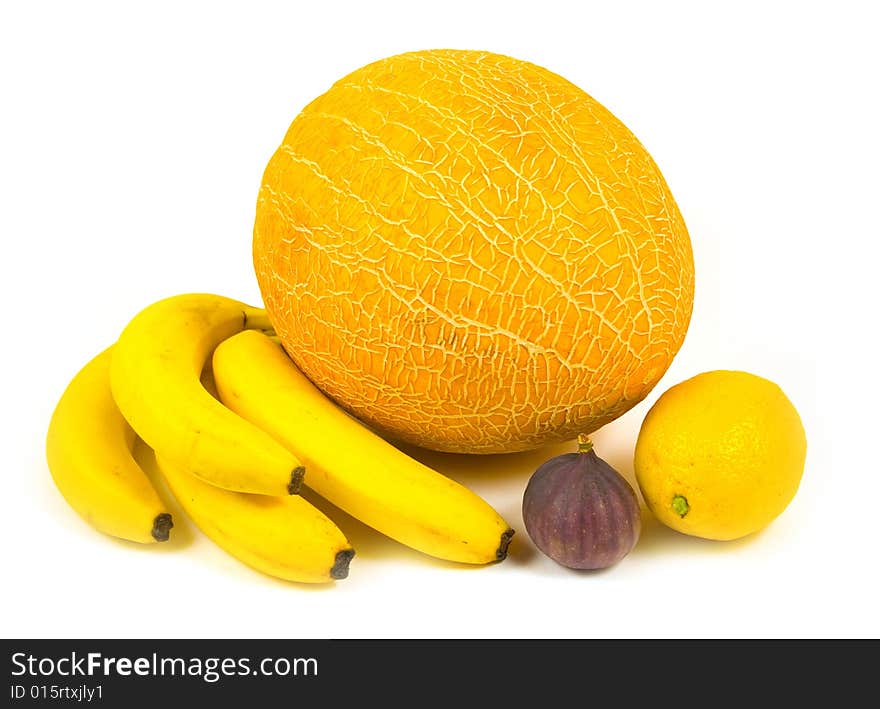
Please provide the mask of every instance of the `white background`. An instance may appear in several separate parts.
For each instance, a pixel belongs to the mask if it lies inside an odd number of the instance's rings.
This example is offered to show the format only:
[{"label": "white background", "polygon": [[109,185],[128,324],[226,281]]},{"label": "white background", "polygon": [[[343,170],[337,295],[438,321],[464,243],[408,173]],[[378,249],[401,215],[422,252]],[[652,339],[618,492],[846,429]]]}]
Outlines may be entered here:
[{"label": "white background", "polygon": [[[145,3],[4,3],[0,16],[0,223],[3,302],[2,515],[3,575],[0,632],[7,637],[770,637],[879,636],[876,506],[880,473],[876,448],[878,173],[878,58],[872,3],[518,3],[387,3]],[[777,381],[800,410],[810,447],[801,489],[785,513],[765,531],[739,543],[708,542],[678,535],[647,518],[639,545],[621,564],[601,574],[577,574],[536,554],[522,528],[519,506],[527,476],[540,462],[568,447],[468,461],[427,453],[425,459],[481,492],[519,531],[507,561],[487,568],[462,568],[434,561],[384,539],[340,514],[339,521],[358,549],[349,578],[328,589],[305,588],[264,578],[221,552],[179,515],[174,542],[145,549],[101,537],[71,512],[53,486],[42,454],[46,425],[58,396],[80,365],[112,341],[133,313],[153,300],[182,291],[213,291],[257,303],[249,250],[255,199],[263,168],[297,111],[339,77],[372,60],[403,51],[436,47],[479,48],[534,61],[570,79],[607,106],[633,130],[659,163],[679,203],[693,239],[697,278],[695,311],[687,339],[673,366],[648,399],[593,437],[599,453],[632,480],[632,450],[642,417],[664,389],[698,372],[725,367],[748,370]]]}]

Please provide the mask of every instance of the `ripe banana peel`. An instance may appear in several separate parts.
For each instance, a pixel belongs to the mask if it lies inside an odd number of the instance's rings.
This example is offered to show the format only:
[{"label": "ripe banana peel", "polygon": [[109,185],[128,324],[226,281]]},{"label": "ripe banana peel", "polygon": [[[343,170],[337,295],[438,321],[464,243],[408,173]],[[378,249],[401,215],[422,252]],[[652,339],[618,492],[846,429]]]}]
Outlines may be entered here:
[{"label": "ripe banana peel", "polygon": [[56,486],[70,506],[92,527],[111,536],[145,544],[166,541],[173,525],[172,517],[146,474],[133,457],[132,452],[136,436],[134,431],[119,411],[111,395],[109,371],[113,349],[111,345],[87,363],[73,378],[61,396],[51,417],[46,438],[46,453],[48,466]]},{"label": "ripe banana peel", "polygon": [[247,565],[263,573],[286,580],[304,583],[327,583],[348,577],[350,563],[355,553],[350,543],[333,521],[299,495],[285,496],[270,496],[229,491],[204,482],[169,460],[157,455],[157,464],[169,487],[183,509],[204,534],[225,551]]},{"label": "ripe banana peel", "polygon": [[229,490],[270,495],[296,494],[305,471],[298,458],[268,434],[225,407],[206,391],[200,380],[202,372],[214,349],[221,341],[247,328],[271,329],[265,310],[222,296],[204,293],[174,295],[154,303],[141,310],[126,326],[114,346],[110,367],[110,384],[114,400],[128,423],[157,454],[213,485]]},{"label": "ripe banana peel", "polygon": [[483,564],[504,559],[513,531],[491,506],[467,488],[412,459],[340,409],[300,372],[275,338],[265,311],[223,296],[196,293],[170,297],[146,307],[127,324],[117,341],[84,366],[69,384],[54,410],[47,434],[46,453],[51,475],[65,499],[90,525],[109,535],[144,543],[166,540],[173,521],[150,479],[131,454],[137,436],[154,452],[159,470],[180,505],[206,535],[235,558],[264,573],[300,583],[324,583],[346,578],[354,550],[342,531],[322,511],[297,494],[309,465],[307,485],[330,502],[391,538],[434,557],[471,564]]},{"label": "ripe banana peel", "polygon": [[304,483],[327,500],[373,528],[402,543],[437,558],[479,565],[505,559],[513,530],[487,502],[467,488],[406,455],[343,411],[301,373],[280,345],[262,332],[250,330],[231,335],[216,347],[212,361],[213,376],[222,403],[268,433],[296,454],[308,469]]}]

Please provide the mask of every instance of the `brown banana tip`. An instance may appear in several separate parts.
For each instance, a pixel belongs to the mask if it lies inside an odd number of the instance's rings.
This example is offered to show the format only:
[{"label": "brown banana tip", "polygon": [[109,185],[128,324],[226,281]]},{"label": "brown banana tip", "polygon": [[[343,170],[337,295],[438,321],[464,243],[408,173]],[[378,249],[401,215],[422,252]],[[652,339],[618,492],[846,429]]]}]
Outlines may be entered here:
[{"label": "brown banana tip", "polygon": [[302,486],[305,473],[305,468],[302,466],[297,466],[292,472],[287,488],[288,494],[295,495],[299,493]]},{"label": "brown banana tip", "polygon": [[347,578],[349,571],[349,566],[351,561],[355,555],[354,549],[344,549],[336,553],[334,564],[330,571],[331,578],[338,580]]},{"label": "brown banana tip", "polygon": [[505,532],[502,533],[499,546],[496,552],[496,561],[503,561],[507,556],[508,550],[511,540],[515,533],[515,532],[512,528],[508,528]]},{"label": "brown banana tip", "polygon": [[168,540],[170,535],[170,531],[173,526],[172,516],[167,513],[160,513],[154,520],[151,535],[157,542],[164,542]]}]

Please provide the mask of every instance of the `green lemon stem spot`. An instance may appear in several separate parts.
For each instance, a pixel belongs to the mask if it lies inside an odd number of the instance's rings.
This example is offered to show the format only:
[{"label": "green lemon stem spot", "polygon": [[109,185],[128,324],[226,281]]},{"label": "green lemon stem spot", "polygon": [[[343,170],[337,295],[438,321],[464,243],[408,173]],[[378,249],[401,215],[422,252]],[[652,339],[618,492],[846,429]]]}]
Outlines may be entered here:
[{"label": "green lemon stem spot", "polygon": [[671,505],[673,510],[682,518],[688,514],[690,508],[686,498],[680,495],[676,495],[673,499]]}]

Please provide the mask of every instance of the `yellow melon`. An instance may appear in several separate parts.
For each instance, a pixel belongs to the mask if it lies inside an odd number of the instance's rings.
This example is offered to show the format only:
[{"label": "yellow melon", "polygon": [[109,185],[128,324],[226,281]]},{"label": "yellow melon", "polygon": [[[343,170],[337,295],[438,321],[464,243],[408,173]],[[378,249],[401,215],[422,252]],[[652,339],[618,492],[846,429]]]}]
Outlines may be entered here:
[{"label": "yellow melon", "polygon": [[255,270],[266,309],[288,353],[317,386],[359,418],[390,437],[441,451],[491,453],[524,450],[596,430],[642,400],[665,372],[684,340],[692,310],[694,281],[692,251],[686,225],[659,169],[635,136],[606,109],[577,86],[544,68],[509,57],[480,51],[428,50],[398,55],[364,66],[340,80],[299,112],[265,170],[256,208],[253,248]]}]

